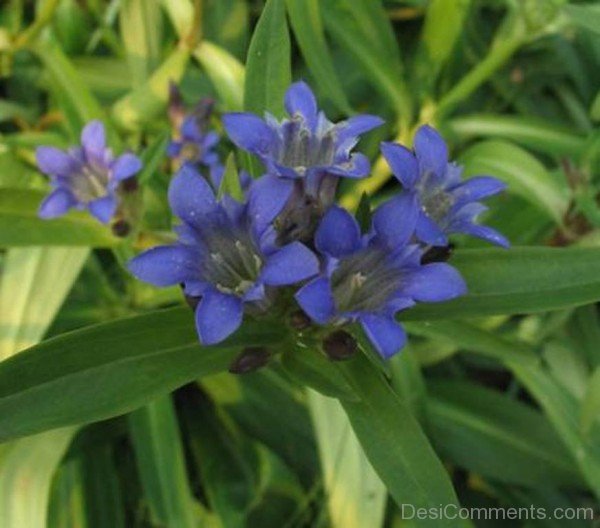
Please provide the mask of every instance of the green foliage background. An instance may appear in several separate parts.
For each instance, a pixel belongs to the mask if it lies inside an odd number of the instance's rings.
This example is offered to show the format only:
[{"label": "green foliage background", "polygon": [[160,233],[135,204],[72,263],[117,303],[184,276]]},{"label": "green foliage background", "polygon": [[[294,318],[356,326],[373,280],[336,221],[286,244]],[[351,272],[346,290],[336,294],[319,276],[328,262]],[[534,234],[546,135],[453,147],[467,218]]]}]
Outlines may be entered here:
[{"label": "green foliage background", "polygon": [[[548,519],[512,521],[515,526],[590,526],[591,520],[551,520],[556,508],[597,508],[600,500],[600,331],[597,308],[600,297],[600,5],[556,0],[58,0],[6,0],[0,10],[0,442],[0,528],[77,527],[313,527],[496,526],[503,522],[449,519],[402,519],[403,505],[546,508]],[[373,160],[373,178],[342,187],[339,199],[352,210],[366,191],[375,203],[393,191],[388,167],[377,155],[378,142],[395,138],[409,144],[418,124],[432,123],[442,131],[468,176],[487,172],[509,183],[509,193],[494,199],[486,222],[504,232],[516,247],[507,252],[457,238],[453,261],[469,284],[469,295],[459,300],[410,310],[404,317],[412,338],[408,348],[384,367],[363,355],[342,363],[328,362],[317,348],[301,348],[285,325],[271,321],[250,323],[223,345],[202,349],[197,343],[192,318],[177,289],[157,290],[134,281],[121,266],[136,250],[156,243],[172,224],[164,197],[171,171],[162,154],[170,133],[166,112],[169,79],[178,82],[188,103],[207,96],[215,99],[218,113],[243,109],[281,114],[283,93],[292,79],[308,79],[330,117],[342,118],[359,111],[383,115],[388,124],[361,145]],[[73,213],[48,223],[35,216],[48,184],[34,166],[34,148],[41,144],[65,147],[75,142],[84,123],[96,117],[108,124],[112,146],[140,151],[147,167],[140,176],[145,207],[140,234],[123,241],[86,215]],[[238,377],[225,372],[243,346],[268,345],[279,353],[266,369]],[[255,163],[240,154],[237,161],[257,170]]]}]

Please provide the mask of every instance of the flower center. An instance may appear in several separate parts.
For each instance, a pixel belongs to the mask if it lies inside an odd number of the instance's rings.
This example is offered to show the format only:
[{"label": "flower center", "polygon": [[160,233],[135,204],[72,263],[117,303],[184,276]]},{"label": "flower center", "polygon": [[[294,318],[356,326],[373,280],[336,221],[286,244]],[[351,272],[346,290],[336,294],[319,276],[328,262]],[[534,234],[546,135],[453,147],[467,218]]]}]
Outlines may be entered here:
[{"label": "flower center", "polygon": [[425,175],[421,180],[417,187],[423,211],[437,224],[442,224],[451,208],[454,203],[454,199],[450,193],[446,192],[443,186],[433,181],[433,177],[429,175]]},{"label": "flower center", "polygon": [[96,167],[90,164],[84,164],[80,173],[74,175],[71,181],[72,191],[79,200],[83,202],[88,202],[107,195],[107,186],[109,182],[108,170],[101,167]]},{"label": "flower center", "polygon": [[282,125],[282,142],[277,158],[280,164],[294,169],[302,176],[308,168],[327,166],[333,164],[335,152],[335,133],[333,127],[321,134],[313,134],[301,116],[295,116]]},{"label": "flower center", "polygon": [[233,233],[214,233],[207,241],[207,255],[203,260],[204,271],[205,277],[223,293],[234,294],[240,296],[246,293],[255,283],[258,277],[263,263],[254,246],[249,236],[238,234],[237,238],[226,236]]},{"label": "flower center", "polygon": [[376,312],[382,309],[398,289],[401,281],[401,275],[398,269],[391,265],[383,251],[367,248],[341,261],[338,267],[334,272],[331,279],[334,301],[339,312]]}]

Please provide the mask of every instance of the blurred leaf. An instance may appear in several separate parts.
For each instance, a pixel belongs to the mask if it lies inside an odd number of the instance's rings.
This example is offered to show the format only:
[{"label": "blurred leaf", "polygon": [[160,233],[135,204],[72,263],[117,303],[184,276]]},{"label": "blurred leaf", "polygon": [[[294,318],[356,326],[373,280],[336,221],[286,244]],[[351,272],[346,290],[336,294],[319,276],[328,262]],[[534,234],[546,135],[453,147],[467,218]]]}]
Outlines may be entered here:
[{"label": "blurred leaf", "polygon": [[115,103],[112,109],[112,114],[116,122],[123,128],[129,130],[138,130],[144,125],[150,122],[166,109],[170,82],[178,82],[183,75],[189,60],[190,52],[182,46],[172,52],[154,72],[147,82],[134,90]]},{"label": "blurred leaf", "polygon": [[233,56],[228,53],[223,49],[207,41],[203,41],[194,52],[194,56],[202,66],[218,94],[225,111],[242,111],[243,105],[245,74],[244,66]]},{"label": "blurred leaf", "polygon": [[250,5],[244,0],[204,0],[203,13],[203,31],[206,39],[215,43],[236,57],[243,58],[245,54],[247,47]]},{"label": "blurred leaf", "polygon": [[0,441],[70,424],[89,423],[128,412],[139,407],[158,395],[167,393],[186,382],[225,369],[242,347],[277,343],[283,341],[285,330],[270,323],[248,323],[234,336],[218,346],[200,347],[192,320],[193,315],[187,307],[160,311],[90,327],[50,339],[0,364]]},{"label": "blurred leaf", "polygon": [[459,159],[465,166],[465,176],[486,175],[492,175],[499,178],[508,184],[508,192],[514,192],[538,207],[558,224],[561,224],[569,203],[568,188],[560,184],[554,179],[540,162],[526,151],[511,143],[500,140],[491,140],[478,143],[468,149]]},{"label": "blurred leaf", "polygon": [[161,164],[165,159],[167,148],[171,140],[170,131],[166,130],[160,134],[150,143],[142,153],[140,157],[143,167],[137,178],[139,183],[142,185],[146,184],[155,177],[155,175],[158,171]]},{"label": "blurred leaf", "polygon": [[457,41],[464,31],[463,25],[471,5],[471,0],[431,0],[427,7],[422,33],[419,43],[420,49],[417,53],[418,59],[416,65],[417,74],[420,79],[420,84],[424,89],[425,93],[431,92],[437,77],[452,52]]},{"label": "blurred leaf", "polygon": [[69,427],[22,439],[7,445],[0,455],[0,525],[4,528],[45,528],[48,511],[48,500],[52,478],[77,429],[76,427]]},{"label": "blurred leaf", "polygon": [[572,395],[579,400],[582,400],[587,386],[589,375],[589,370],[585,360],[584,356],[566,344],[558,341],[551,341],[544,346],[543,353],[543,357],[548,367],[553,378]]},{"label": "blurred leaf", "polygon": [[568,16],[573,23],[580,27],[591,31],[600,34],[600,6],[591,4],[582,5],[565,4],[563,10]]},{"label": "blurred leaf", "polygon": [[122,0],[120,4],[119,15],[120,34],[126,51],[132,80],[134,87],[141,86],[150,75],[154,67],[159,61],[162,32],[162,19],[159,3],[154,0]]},{"label": "blurred leaf", "polygon": [[153,522],[158,525],[173,526],[184,528],[197,526],[193,508],[193,498],[188,480],[182,442],[174,407],[170,396],[164,396],[129,415],[129,428],[141,481],[150,510]]},{"label": "blurred leaf", "polygon": [[600,366],[594,370],[592,376],[590,376],[586,393],[582,403],[580,418],[580,425],[583,435],[588,436],[590,433],[594,424],[598,422],[600,418]]},{"label": "blurred leaf", "polygon": [[323,396],[313,391],[309,391],[309,404],[318,443],[329,516],[332,528],[378,528],[383,524],[387,494],[387,490],[369,463],[341,405],[334,399]]},{"label": "blurred leaf", "polygon": [[436,381],[428,384],[427,411],[427,421],[433,442],[442,455],[469,471],[504,482],[533,487],[545,487],[580,486],[582,481],[574,467],[574,461],[566,451],[550,425],[542,415],[527,405],[501,394],[466,381]]},{"label": "blurred leaf", "polygon": [[402,313],[401,320],[421,320],[502,314],[530,313],[586,304],[600,299],[600,248],[574,248],[518,247],[508,250],[492,249],[457,250],[450,262],[461,272],[468,286],[468,295],[449,302],[430,304],[423,304]]},{"label": "blurred leaf", "polygon": [[268,0],[254,31],[250,44],[246,61],[246,78],[244,96],[244,109],[262,116],[265,111],[271,112],[277,117],[282,117],[284,110],[283,105],[285,92],[291,83],[290,41],[285,12],[284,0]]},{"label": "blurred leaf", "polygon": [[175,29],[178,37],[181,38],[187,37],[193,27],[194,14],[193,5],[191,0],[160,0]]},{"label": "blurred leaf", "polygon": [[338,108],[342,113],[352,114],[352,109],[337,75],[330,52],[325,39],[318,0],[286,0],[286,5],[291,25],[305,60],[316,81],[323,91]]},{"label": "blurred leaf", "polygon": [[573,132],[567,128],[558,126],[540,119],[527,116],[515,116],[482,114],[458,117],[447,122],[446,124],[451,132],[457,134],[463,139],[468,139],[480,137],[503,138],[519,143],[524,146],[555,157],[560,156],[571,156],[578,157],[584,152],[586,145],[585,138]]},{"label": "blurred leaf", "polygon": [[[339,363],[339,367],[347,378],[360,398],[357,402],[349,400],[340,400],[357,437],[373,467],[398,505],[410,504],[417,508],[436,507],[440,504],[457,504],[457,499],[453,488],[445,469],[433,450],[427,438],[407,406],[400,400],[377,370],[362,353],[350,360]],[[437,519],[428,518],[419,521],[418,525],[435,527],[446,526],[464,526],[466,522],[456,519]]]},{"label": "blurred leaf", "polygon": [[62,217],[49,220],[43,220],[38,217],[38,210],[41,203],[47,193],[35,190],[15,189],[2,189],[0,196],[0,247],[32,246],[36,245],[53,246],[75,246],[108,247],[117,245],[121,241],[113,235],[108,227],[100,223],[87,212],[72,211]]},{"label": "blurred leaf", "polygon": [[226,194],[238,201],[242,202],[244,199],[244,194],[241,186],[239,174],[235,162],[233,153],[230,153],[226,160],[225,169],[218,193],[219,198]]}]

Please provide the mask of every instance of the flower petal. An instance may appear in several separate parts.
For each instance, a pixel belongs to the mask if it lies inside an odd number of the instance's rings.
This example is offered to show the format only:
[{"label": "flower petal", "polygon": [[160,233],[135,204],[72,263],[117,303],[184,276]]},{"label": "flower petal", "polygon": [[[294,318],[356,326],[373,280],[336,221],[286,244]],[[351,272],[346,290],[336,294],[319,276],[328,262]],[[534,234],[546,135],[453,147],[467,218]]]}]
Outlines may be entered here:
[{"label": "flower petal", "polygon": [[442,263],[430,263],[422,266],[417,270],[407,275],[406,283],[404,287],[404,292],[418,301],[425,302],[437,302],[449,300],[464,295],[467,291],[467,287],[463,279],[457,270],[448,264]]},{"label": "flower petal", "polygon": [[432,173],[439,178],[443,177],[445,173],[448,160],[448,149],[441,135],[434,129],[428,125],[424,125],[419,128],[415,136],[414,142],[415,152],[421,168],[421,173],[428,172]]},{"label": "flower petal", "polygon": [[348,161],[336,164],[326,168],[327,172],[343,177],[354,178],[362,178],[368,175],[371,167],[369,160],[366,156],[360,153],[353,153]]},{"label": "flower petal", "polygon": [[318,111],[316,98],[308,85],[305,82],[301,81],[291,85],[286,92],[285,97],[285,107],[289,115],[292,117],[297,114],[302,115],[312,130],[316,124]]},{"label": "flower petal", "polygon": [[224,115],[222,119],[224,128],[233,143],[238,147],[260,156],[267,154],[271,149],[276,138],[271,128],[261,119],[255,115],[250,113],[230,113]]},{"label": "flower petal", "polygon": [[173,179],[169,187],[168,195],[169,203],[174,213],[181,219],[192,225],[198,226],[202,224],[202,217],[214,210],[217,206],[215,195],[209,183],[194,169],[188,164],[184,164]]},{"label": "flower petal", "polygon": [[157,246],[131,259],[127,266],[130,272],[138,279],[156,286],[162,287],[174,285],[199,278],[199,258],[193,250],[183,245]]},{"label": "flower petal", "polygon": [[296,300],[304,312],[314,321],[320,324],[325,324],[335,315],[335,305],[330,282],[328,278],[324,277],[320,277],[303,286],[295,295]]},{"label": "flower petal", "polygon": [[394,249],[407,243],[414,233],[418,212],[416,194],[411,192],[404,192],[399,195],[384,203],[377,208],[373,215],[373,226],[376,234],[381,241],[390,249]]},{"label": "flower petal", "polygon": [[115,197],[111,195],[109,195],[94,200],[88,203],[88,208],[91,214],[102,223],[108,223],[117,210],[117,201]]},{"label": "flower petal", "polygon": [[116,181],[121,181],[131,177],[138,173],[142,168],[142,162],[138,157],[130,153],[125,153],[117,158],[112,167],[112,178]]},{"label": "flower petal", "polygon": [[427,244],[434,246],[444,246],[448,245],[448,240],[446,235],[434,221],[426,214],[421,210],[418,215],[415,232],[418,239]]},{"label": "flower petal", "polygon": [[284,246],[270,256],[264,266],[261,275],[261,279],[265,284],[273,286],[289,285],[309,278],[315,275],[319,272],[319,262],[314,253],[303,244],[299,242],[293,242]]},{"label": "flower petal", "polygon": [[467,223],[460,226],[460,228],[455,231],[470,235],[484,240],[504,248],[509,248],[510,244],[509,240],[493,228],[487,226],[470,223]]},{"label": "flower petal", "polygon": [[415,185],[419,176],[419,169],[417,160],[413,152],[402,145],[394,143],[387,142],[381,144],[381,150],[384,157],[388,163],[394,175],[406,189],[412,189]]},{"label": "flower petal", "polygon": [[492,196],[501,192],[506,189],[507,185],[502,181],[496,178],[489,176],[476,176],[454,187],[451,191],[457,206]]},{"label": "flower petal", "polygon": [[58,188],[51,192],[42,202],[39,209],[38,214],[39,218],[48,219],[55,218],[64,214],[73,206],[76,204],[75,198],[69,190],[62,188]]},{"label": "flower petal", "polygon": [[82,145],[85,150],[87,155],[91,155],[95,159],[100,160],[104,158],[106,146],[106,137],[104,125],[100,120],[94,120],[87,124],[84,128],[81,134],[81,141]]},{"label": "flower petal", "polygon": [[238,329],[241,324],[243,317],[243,304],[240,298],[232,295],[224,294],[214,289],[210,289],[203,296],[195,312],[196,326],[202,344],[209,345],[221,342]]},{"label": "flower petal", "polygon": [[361,325],[367,336],[379,354],[386,360],[401,350],[404,346],[407,340],[405,331],[401,325],[395,321],[392,317],[373,314],[365,314],[360,317]]},{"label": "flower petal", "polygon": [[249,195],[249,213],[252,219],[257,232],[261,233],[268,224],[282,211],[289,199],[292,193],[294,185],[291,181],[271,175],[265,175],[250,184]]},{"label": "flower petal", "polygon": [[345,143],[350,139],[354,138],[358,141],[360,135],[365,133],[384,124],[384,120],[377,116],[366,114],[354,116],[347,120],[336,125],[337,139],[339,143]]},{"label": "flower petal", "polygon": [[350,254],[357,250],[360,245],[361,236],[360,227],[352,215],[345,210],[337,206],[332,206],[327,212],[323,218],[315,234],[315,246],[321,252],[337,258]]},{"label": "flower petal", "polygon": [[71,175],[78,168],[78,164],[76,160],[63,151],[53,147],[42,146],[37,148],[36,153],[36,159],[37,165],[42,172],[50,176],[67,177]]}]

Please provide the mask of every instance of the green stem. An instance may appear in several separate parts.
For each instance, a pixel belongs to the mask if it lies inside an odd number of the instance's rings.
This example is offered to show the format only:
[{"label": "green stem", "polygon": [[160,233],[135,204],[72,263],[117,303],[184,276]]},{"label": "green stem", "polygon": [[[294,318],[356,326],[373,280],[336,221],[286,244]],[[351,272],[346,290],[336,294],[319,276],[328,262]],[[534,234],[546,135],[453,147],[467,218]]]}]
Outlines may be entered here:
[{"label": "green stem", "polygon": [[57,8],[60,0],[47,0],[41,8],[32,24],[19,35],[15,41],[14,46],[14,51],[25,46],[33,40],[52,19]]}]

